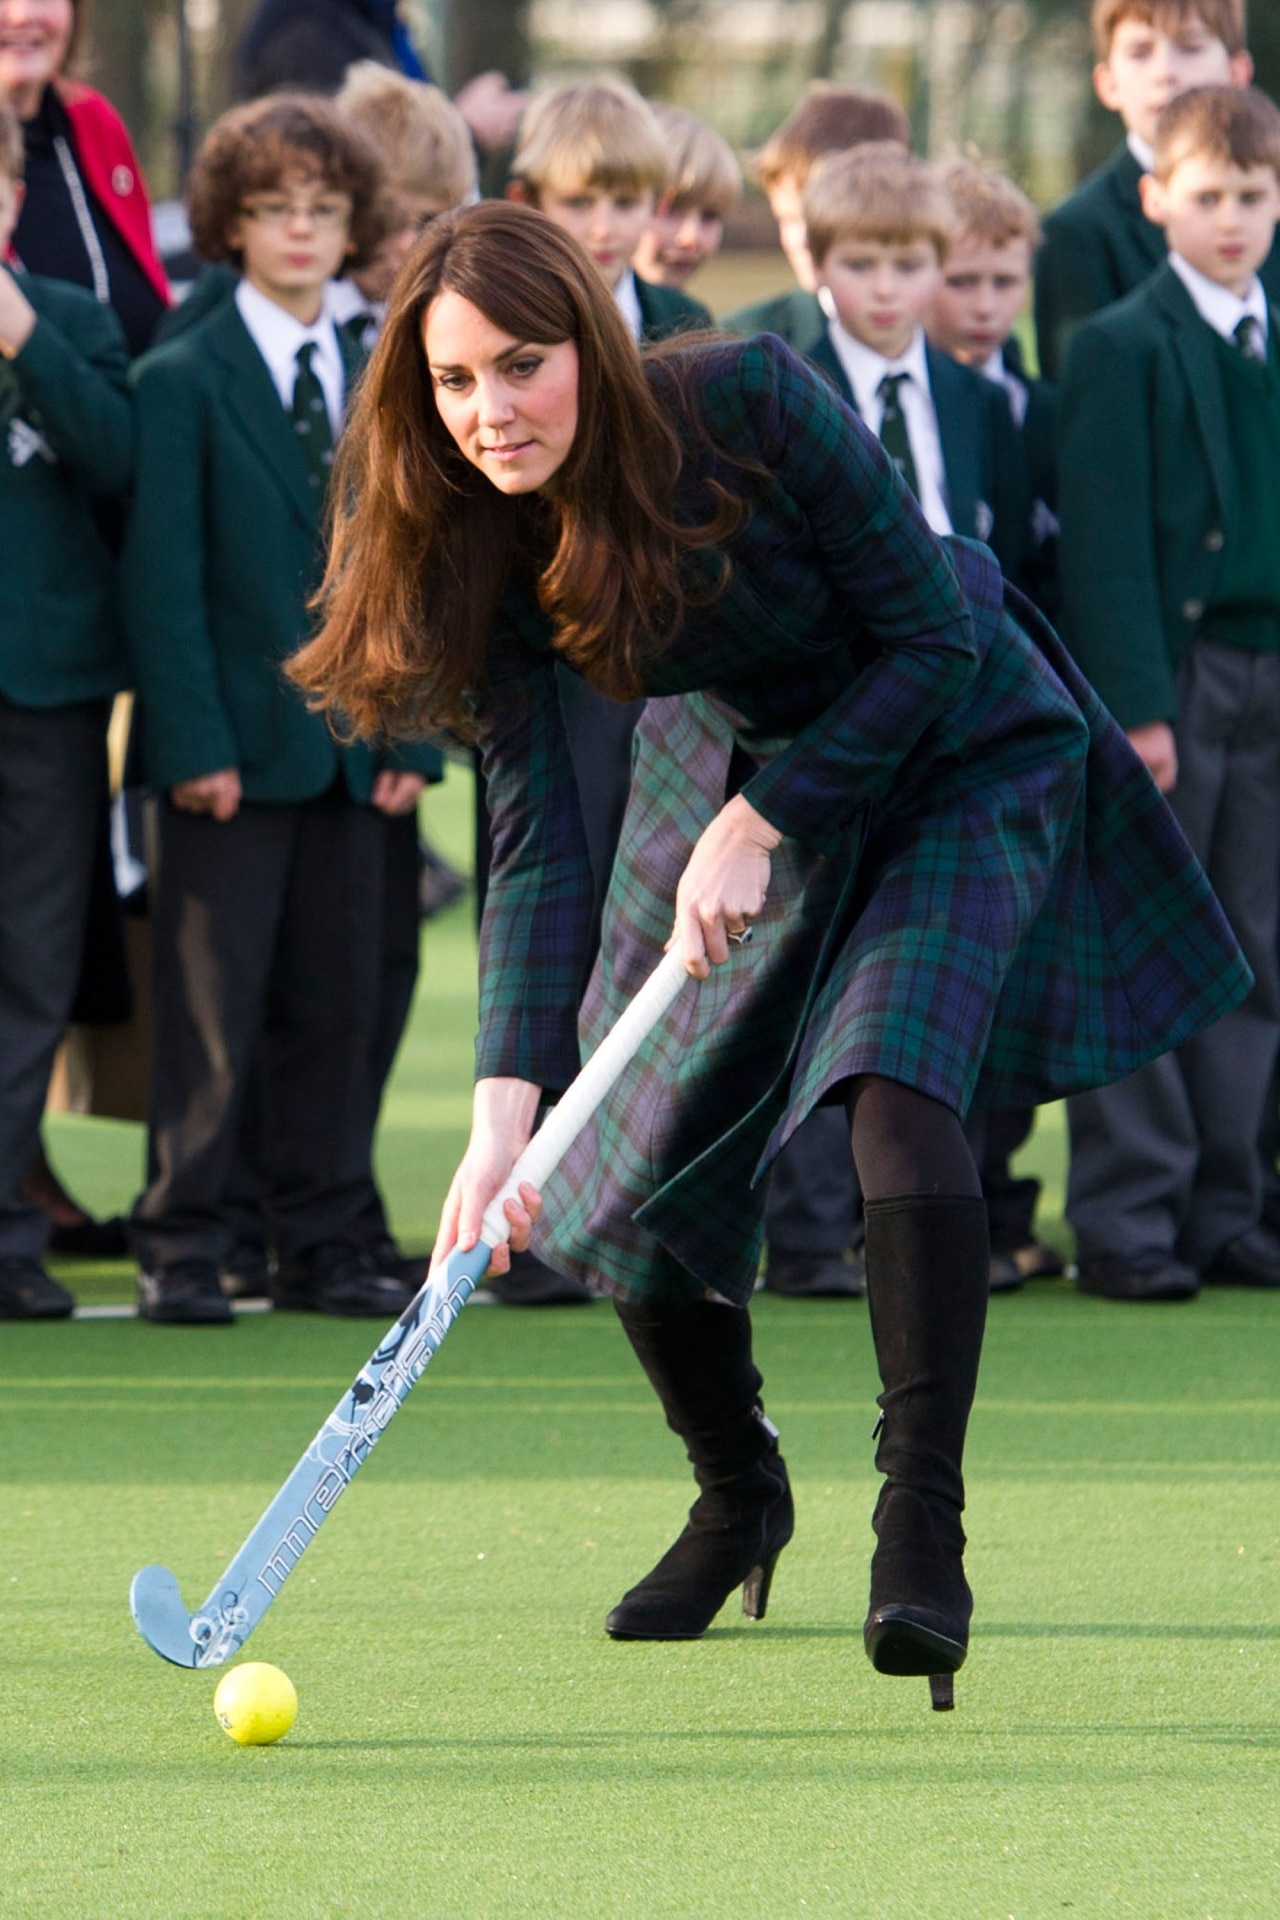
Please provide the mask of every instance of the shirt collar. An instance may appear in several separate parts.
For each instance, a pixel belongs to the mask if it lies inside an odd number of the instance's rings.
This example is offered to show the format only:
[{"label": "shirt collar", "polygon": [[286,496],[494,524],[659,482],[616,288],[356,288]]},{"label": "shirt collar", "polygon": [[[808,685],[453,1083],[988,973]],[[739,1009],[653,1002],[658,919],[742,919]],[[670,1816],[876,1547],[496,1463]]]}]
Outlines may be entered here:
[{"label": "shirt collar", "polygon": [[342,278],[328,282],[325,292],[325,311],[335,325],[341,325],[357,316],[368,315],[379,318],[385,309],[382,304],[370,302],[351,278]]},{"label": "shirt collar", "polygon": [[1186,288],[1202,319],[1226,340],[1233,340],[1242,318],[1251,317],[1258,323],[1264,343],[1268,334],[1268,310],[1265,291],[1257,275],[1244,299],[1210,279],[1175,252],[1169,252],[1169,263]]},{"label": "shirt collar", "polygon": [[634,270],[628,267],[614,288],[614,297],[633,337],[638,343],[642,335],[644,324]]},{"label": "shirt collar", "polygon": [[1126,133],[1126,145],[1144,173],[1151,173],[1154,167],[1154,149],[1142,136],[1132,130]]},{"label": "shirt collar", "polygon": [[904,353],[891,361],[851,335],[838,319],[832,318],[828,324],[833,347],[850,381],[858,411],[865,417],[872,413],[872,402],[877,402],[880,382],[888,375],[905,374],[927,395],[930,391],[924,330],[918,326]]},{"label": "shirt collar", "polygon": [[319,318],[310,326],[305,326],[242,277],[236,289],[235,299],[242,318],[271,372],[277,386],[291,385],[296,373],[297,354],[304,344],[315,343],[321,357],[341,363],[341,356],[327,302],[322,308]]}]

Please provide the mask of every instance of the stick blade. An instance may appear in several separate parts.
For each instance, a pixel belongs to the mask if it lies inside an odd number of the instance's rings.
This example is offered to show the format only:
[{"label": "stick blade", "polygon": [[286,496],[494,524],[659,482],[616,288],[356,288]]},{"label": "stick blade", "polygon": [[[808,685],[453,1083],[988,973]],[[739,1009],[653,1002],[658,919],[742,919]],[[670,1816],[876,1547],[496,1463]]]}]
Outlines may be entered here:
[{"label": "stick blade", "polygon": [[131,1582],[129,1602],[132,1618],[141,1636],[154,1651],[175,1665],[191,1668],[199,1664],[199,1646],[193,1632],[193,1618],[185,1609],[176,1577],[164,1566],[152,1565],[139,1570]]}]

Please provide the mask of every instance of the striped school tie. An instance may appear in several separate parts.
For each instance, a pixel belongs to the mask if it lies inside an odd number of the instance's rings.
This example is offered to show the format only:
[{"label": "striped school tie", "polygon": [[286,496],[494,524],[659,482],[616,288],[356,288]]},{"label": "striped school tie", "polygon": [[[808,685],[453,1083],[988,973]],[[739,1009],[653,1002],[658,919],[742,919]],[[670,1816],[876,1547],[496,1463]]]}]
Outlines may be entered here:
[{"label": "striped school tie", "polygon": [[311,485],[321,497],[326,487],[333,458],[333,438],[326,400],[319,378],[311,364],[318,343],[310,341],[303,344],[296,356],[298,369],[294,386],[291,414],[304,456]]},{"label": "striped school tie", "polygon": [[901,405],[899,389],[911,376],[905,372],[883,376],[876,391],[883,404],[879,436],[884,449],[897,467],[901,476],[915,496],[919,499],[919,485],[904,414]]}]

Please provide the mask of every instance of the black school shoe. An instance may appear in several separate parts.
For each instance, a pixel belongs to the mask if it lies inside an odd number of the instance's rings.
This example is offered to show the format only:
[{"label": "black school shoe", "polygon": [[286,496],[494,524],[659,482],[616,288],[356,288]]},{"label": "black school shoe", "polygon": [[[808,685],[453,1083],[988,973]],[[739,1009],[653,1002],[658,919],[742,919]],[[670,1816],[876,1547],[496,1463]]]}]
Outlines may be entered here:
[{"label": "black school shoe", "polygon": [[1219,1250],[1203,1276],[1206,1284],[1269,1289],[1280,1288],[1280,1237],[1264,1226],[1259,1226],[1232,1240]]},{"label": "black school shoe", "polygon": [[1168,1254],[1156,1251],[1147,1254],[1120,1255],[1104,1254],[1081,1258],[1078,1263],[1078,1289],[1083,1294],[1119,1301],[1142,1302],[1174,1301],[1194,1298],[1199,1291],[1200,1277],[1197,1271]]},{"label": "black school shoe", "polygon": [[216,1266],[212,1262],[190,1260],[176,1262],[153,1273],[141,1269],[138,1276],[139,1317],[156,1324],[177,1325],[229,1325],[235,1323],[232,1305],[222,1291]]},{"label": "black school shoe", "polygon": [[382,1271],[374,1255],[343,1245],[317,1249],[307,1259],[279,1272],[273,1283],[271,1293],[276,1311],[314,1312],[337,1317],[395,1319],[407,1308],[417,1291],[397,1276]]},{"label": "black school shoe", "polygon": [[595,1297],[587,1286],[579,1280],[561,1275],[541,1261],[531,1252],[512,1252],[510,1269],[507,1274],[491,1276],[483,1281],[484,1288],[501,1304],[524,1307],[591,1304]]},{"label": "black school shoe", "polygon": [[76,1303],[72,1294],[49,1277],[39,1260],[27,1257],[7,1256],[0,1259],[0,1320],[38,1320],[64,1318],[72,1314]]},{"label": "black school shoe", "polygon": [[847,1253],[810,1254],[804,1253],[782,1253],[770,1247],[761,1288],[775,1295],[791,1298],[863,1298],[866,1292],[865,1260],[859,1248]]}]

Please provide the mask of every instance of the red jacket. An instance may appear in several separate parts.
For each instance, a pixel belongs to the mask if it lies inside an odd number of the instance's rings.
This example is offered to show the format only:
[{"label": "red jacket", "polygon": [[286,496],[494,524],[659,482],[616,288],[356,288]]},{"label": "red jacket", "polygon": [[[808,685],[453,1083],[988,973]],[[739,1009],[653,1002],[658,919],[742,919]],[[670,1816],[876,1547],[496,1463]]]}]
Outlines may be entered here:
[{"label": "red jacket", "polygon": [[57,94],[71,121],[75,156],[87,184],[150,283],[167,306],[170,301],[169,287],[152,240],[149,200],[143,176],[123,121],[104,96],[78,82],[57,80]]}]

